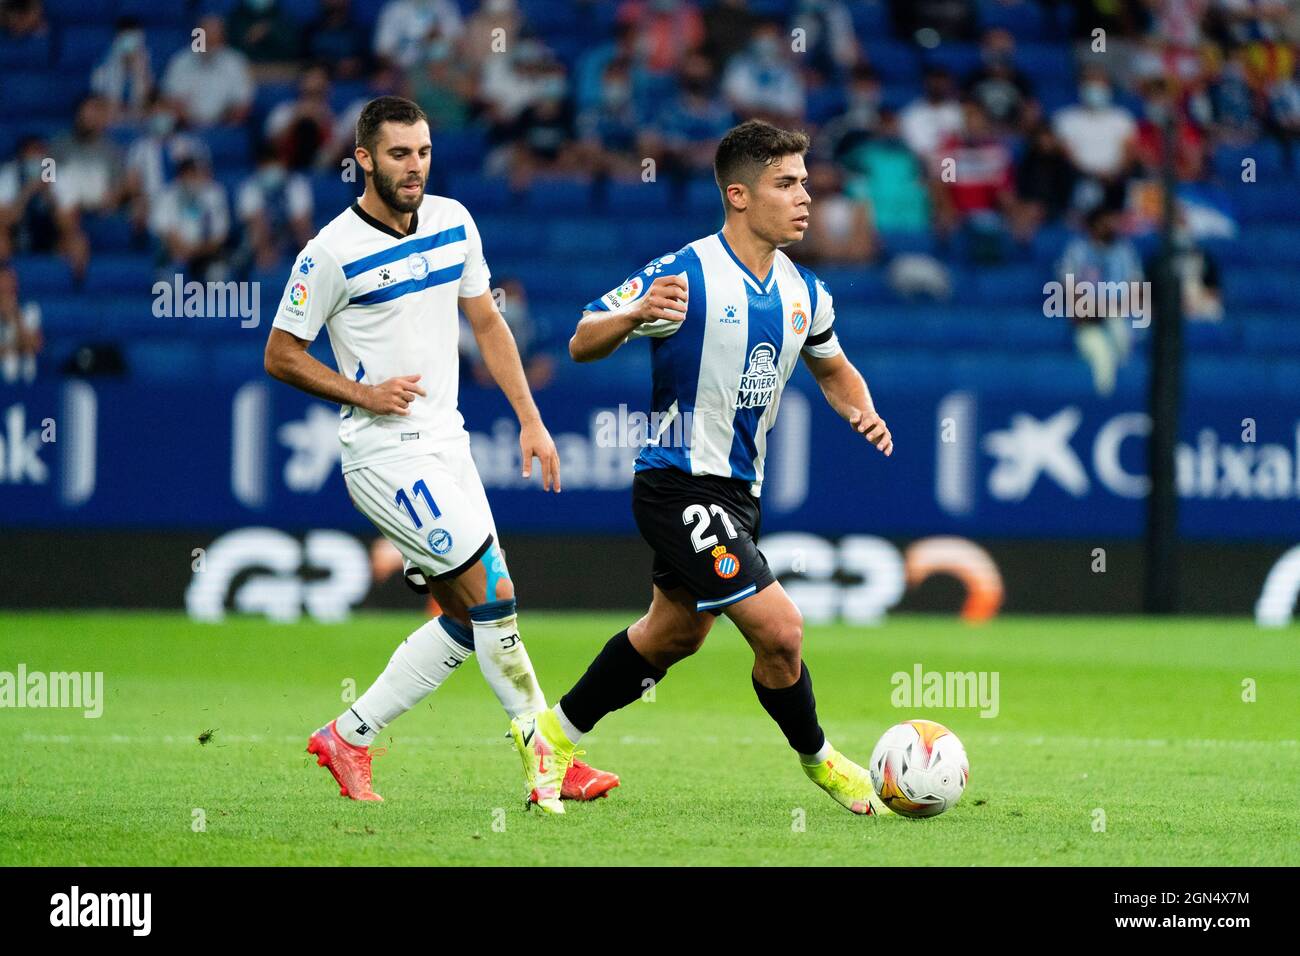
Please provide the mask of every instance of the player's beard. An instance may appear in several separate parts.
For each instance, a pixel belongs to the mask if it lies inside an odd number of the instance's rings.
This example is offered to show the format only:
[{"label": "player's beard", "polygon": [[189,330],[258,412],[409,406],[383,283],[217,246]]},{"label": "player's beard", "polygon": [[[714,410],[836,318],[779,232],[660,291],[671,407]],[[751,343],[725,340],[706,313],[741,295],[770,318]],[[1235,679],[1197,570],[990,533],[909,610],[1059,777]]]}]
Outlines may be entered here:
[{"label": "player's beard", "polygon": [[[396,179],[386,176],[380,170],[375,169],[372,175],[372,181],[377,195],[388,207],[398,213],[407,214],[414,212],[418,209],[424,199],[423,188],[412,200],[404,200],[398,191],[399,185]],[[421,188],[424,180],[420,180]]]}]

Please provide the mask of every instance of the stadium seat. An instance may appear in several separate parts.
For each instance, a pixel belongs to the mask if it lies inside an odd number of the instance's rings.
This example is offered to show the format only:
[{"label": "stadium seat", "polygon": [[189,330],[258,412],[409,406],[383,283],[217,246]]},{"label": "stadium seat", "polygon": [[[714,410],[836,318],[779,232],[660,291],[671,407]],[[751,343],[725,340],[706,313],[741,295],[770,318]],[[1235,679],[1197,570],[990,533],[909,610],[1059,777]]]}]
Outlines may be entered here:
[{"label": "stadium seat", "polygon": [[21,255],[15,257],[12,262],[18,276],[20,290],[22,295],[42,296],[49,293],[64,293],[72,287],[72,278],[71,271],[64,259],[55,255]]},{"label": "stadium seat", "polygon": [[0,69],[7,71],[14,70],[40,70],[51,62],[53,48],[50,35],[46,35],[20,38],[0,37]]},{"label": "stadium seat", "polygon": [[85,277],[85,289],[88,294],[101,292],[147,294],[155,281],[155,261],[152,256],[144,254],[98,254],[92,256]]}]

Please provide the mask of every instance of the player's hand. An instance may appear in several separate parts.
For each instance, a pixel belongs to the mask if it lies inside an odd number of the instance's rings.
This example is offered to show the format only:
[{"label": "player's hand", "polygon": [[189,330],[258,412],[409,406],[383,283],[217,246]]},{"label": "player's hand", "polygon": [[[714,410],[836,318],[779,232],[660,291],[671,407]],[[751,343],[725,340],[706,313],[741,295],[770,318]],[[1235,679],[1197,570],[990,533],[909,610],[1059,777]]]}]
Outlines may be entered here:
[{"label": "player's hand", "polygon": [[665,319],[680,322],[685,319],[688,301],[688,292],[686,280],[682,275],[665,275],[655,279],[646,294],[636,304],[633,314],[639,324]]},{"label": "player's hand", "polygon": [[888,429],[884,420],[874,411],[864,412],[855,408],[849,418],[849,423],[871,443],[886,456],[891,456],[893,447],[892,436]]},{"label": "player's hand", "polygon": [[541,464],[544,490],[560,492],[560,463],[557,449],[548,431],[539,420],[521,426],[520,441],[522,468],[522,477],[527,478],[531,476],[532,461],[535,456]]},{"label": "player's hand", "polygon": [[409,405],[418,396],[426,396],[425,389],[416,384],[422,376],[418,375],[395,376],[378,385],[369,387],[363,408],[377,415],[394,415],[406,416],[410,414]]}]

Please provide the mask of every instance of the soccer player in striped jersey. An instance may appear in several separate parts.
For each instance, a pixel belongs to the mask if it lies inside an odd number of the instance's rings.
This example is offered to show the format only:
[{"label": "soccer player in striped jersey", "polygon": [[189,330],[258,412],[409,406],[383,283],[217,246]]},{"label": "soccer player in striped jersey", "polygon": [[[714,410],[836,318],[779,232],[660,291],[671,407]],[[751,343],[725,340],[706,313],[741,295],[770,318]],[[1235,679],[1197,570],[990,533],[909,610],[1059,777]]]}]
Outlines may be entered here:
[{"label": "soccer player in striped jersey", "polygon": [[775,421],[782,390],[801,357],[833,409],[884,455],[892,454],[892,438],[860,373],[846,359],[835,336],[832,295],[810,271],[793,263],[780,249],[799,240],[807,229],[811,199],[805,188],[807,136],[751,120],[729,131],[716,148],[715,173],[726,211],[723,229],[650,263],[611,292],[587,305],[569,347],[579,363],[607,357],[631,338],[651,339],[655,433],[636,459],[632,496],[634,520],[654,552],[652,601],[648,613],[608,642],[576,684],[554,708],[518,718],[511,725],[533,803],[550,812],[563,812],[558,788],[577,743],[603,716],[638,699],[647,685],[700,647],[720,613],[736,624],[754,651],[752,683],[761,704],[781,729],[809,777],[845,807],[857,814],[885,813],[865,770],[832,748],[818,722],[810,674],[801,659],[802,617],[757,549],[767,433]]},{"label": "soccer player in striped jersey", "polygon": [[[355,157],[365,174],[365,193],[311,239],[297,260],[273,322],[264,360],[269,374],[312,395],[341,405],[339,430],[344,478],[353,504],[399,549],[443,610],[403,640],[374,684],[336,719],[310,736],[308,749],[336,777],[342,795],[361,800],[380,800],[371,785],[371,744],[381,730],[432,692],[475,651],[482,673],[511,718],[546,706],[518,631],[514,588],[457,404],[459,309],[469,321],[487,366],[520,419],[522,474],[529,477],[534,457],[541,463],[545,490],[560,491],[559,456],[529,392],[514,339],[494,300],[479,233],[468,211],[456,200],[425,194],[432,145],[426,117],[416,104],[396,96],[370,101],[357,121]],[[563,797],[590,800],[618,785],[618,777],[575,762],[563,777]],[[330,369],[306,351],[325,324],[339,371]]]}]

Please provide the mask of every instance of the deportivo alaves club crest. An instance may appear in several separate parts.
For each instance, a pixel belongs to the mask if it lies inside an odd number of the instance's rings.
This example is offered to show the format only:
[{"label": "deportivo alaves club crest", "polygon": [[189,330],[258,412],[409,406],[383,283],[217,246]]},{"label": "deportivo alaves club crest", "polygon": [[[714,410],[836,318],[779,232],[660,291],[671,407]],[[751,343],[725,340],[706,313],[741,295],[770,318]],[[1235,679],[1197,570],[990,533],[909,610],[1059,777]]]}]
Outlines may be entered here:
[{"label": "deportivo alaves club crest", "polygon": [[763,342],[754,346],[750,353],[746,368],[741,378],[735,405],[736,409],[764,407],[771,402],[777,385],[777,372],[774,362],[776,353],[773,345]]}]

